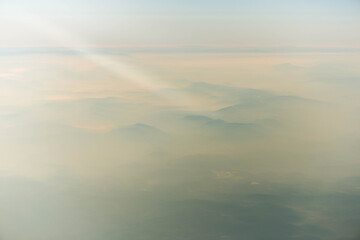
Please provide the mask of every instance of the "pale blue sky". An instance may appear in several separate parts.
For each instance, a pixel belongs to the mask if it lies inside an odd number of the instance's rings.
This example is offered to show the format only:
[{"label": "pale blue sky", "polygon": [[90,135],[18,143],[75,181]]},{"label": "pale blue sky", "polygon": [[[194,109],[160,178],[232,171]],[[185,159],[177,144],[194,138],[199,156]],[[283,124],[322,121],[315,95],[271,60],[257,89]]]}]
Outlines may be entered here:
[{"label": "pale blue sky", "polygon": [[[235,45],[268,46],[305,46],[328,47],[359,47],[360,37],[360,18],[358,13],[360,9],[360,3],[354,0],[340,1],[231,1],[155,1],[115,1],[111,0],[99,1],[40,1],[6,1],[0,2],[1,21],[0,30],[3,36],[0,42],[0,46],[47,46],[80,45],[110,46],[121,45]],[[59,29],[62,35],[74,35],[82,41],[69,41],[65,43],[58,36],[54,36],[49,29]],[[34,17],[41,23],[48,27],[30,26]]]},{"label": "pale blue sky", "polygon": [[359,2],[355,0],[346,0],[342,1],[330,0],[301,1],[269,0],[254,0],[250,1],[240,0],[227,0],[223,1],[205,0],[192,1],[186,0],[169,0],[171,1],[157,0],[147,1],[143,0],[131,1],[127,0],[123,1],[107,0],[77,0],[73,1],[65,0],[60,1],[58,0],[53,1],[39,0],[32,1],[18,0],[6,0],[1,3],[2,8],[16,12],[20,9],[25,9],[37,12],[48,13],[125,13],[134,14],[151,13],[156,14],[161,13],[166,14],[211,13],[236,13],[242,13],[247,12],[251,14],[256,13],[282,13],[286,12],[290,13],[298,13],[339,14],[357,14],[359,10],[360,6]]}]

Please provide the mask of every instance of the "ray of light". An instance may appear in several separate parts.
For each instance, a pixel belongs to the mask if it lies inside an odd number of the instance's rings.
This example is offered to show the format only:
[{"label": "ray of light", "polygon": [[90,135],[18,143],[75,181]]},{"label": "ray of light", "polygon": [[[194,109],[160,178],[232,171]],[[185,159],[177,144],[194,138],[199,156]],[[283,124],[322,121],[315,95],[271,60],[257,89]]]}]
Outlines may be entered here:
[{"label": "ray of light", "polygon": [[138,86],[144,90],[148,90],[151,94],[155,94],[159,97],[163,98],[168,103],[179,105],[190,105],[194,102],[187,96],[180,96],[177,92],[176,96],[172,93],[171,95],[159,90],[164,89],[173,88],[169,85],[165,84],[155,77],[147,73],[146,74],[134,66],[125,63],[108,55],[104,54],[98,53],[91,48],[89,44],[73,34],[65,30],[53,23],[48,19],[32,14],[23,14],[22,17],[14,19],[32,29],[40,32],[50,38],[62,47],[69,49],[82,56],[109,72],[120,78]]}]

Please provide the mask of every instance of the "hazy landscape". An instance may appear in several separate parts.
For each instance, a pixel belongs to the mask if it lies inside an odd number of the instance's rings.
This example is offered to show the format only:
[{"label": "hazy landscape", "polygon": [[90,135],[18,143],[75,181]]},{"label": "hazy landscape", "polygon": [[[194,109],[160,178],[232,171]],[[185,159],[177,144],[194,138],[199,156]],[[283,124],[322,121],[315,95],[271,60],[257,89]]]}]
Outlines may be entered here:
[{"label": "hazy landscape", "polygon": [[0,57],[0,240],[250,240],[359,240],[360,212],[360,30],[360,4],[356,1],[306,1],[302,4],[277,1],[201,1],[197,3],[170,1],[97,1],[54,1],[54,5],[38,0],[33,4],[5,0],[0,7]]}]

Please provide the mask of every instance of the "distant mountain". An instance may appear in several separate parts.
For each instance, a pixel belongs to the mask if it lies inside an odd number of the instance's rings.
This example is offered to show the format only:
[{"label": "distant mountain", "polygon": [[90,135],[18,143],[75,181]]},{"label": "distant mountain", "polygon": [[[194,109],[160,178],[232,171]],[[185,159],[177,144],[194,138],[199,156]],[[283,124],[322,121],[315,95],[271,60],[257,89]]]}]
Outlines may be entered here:
[{"label": "distant mountain", "polygon": [[210,121],[214,119],[211,118],[206,116],[200,115],[188,115],[184,117],[184,119],[189,121],[201,123],[205,123]]},{"label": "distant mountain", "polygon": [[119,137],[125,140],[134,140],[138,141],[145,140],[164,140],[167,136],[167,134],[161,130],[155,127],[145,124],[140,123],[136,123],[127,127],[123,127],[115,129],[110,132],[110,135],[114,136]]},{"label": "distant mountain", "polygon": [[206,116],[198,115],[188,115],[183,118],[188,124],[193,124],[193,134],[204,134],[208,136],[212,136],[221,138],[232,139],[243,139],[249,137],[257,136],[257,132],[262,128],[258,124],[249,122],[229,122],[222,119],[214,119]]}]

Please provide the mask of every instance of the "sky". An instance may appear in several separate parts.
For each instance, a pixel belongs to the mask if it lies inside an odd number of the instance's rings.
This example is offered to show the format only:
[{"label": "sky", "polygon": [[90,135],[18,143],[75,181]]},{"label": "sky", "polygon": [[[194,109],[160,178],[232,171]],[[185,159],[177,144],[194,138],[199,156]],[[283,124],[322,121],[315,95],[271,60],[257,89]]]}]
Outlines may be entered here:
[{"label": "sky", "polygon": [[[0,3],[1,21],[0,30],[2,34],[1,46],[5,47],[14,46],[61,46],[88,45],[102,47],[129,45],[215,45],[226,46],[230,45],[251,46],[279,46],[359,48],[360,37],[359,30],[359,16],[360,4],[357,0],[333,1],[318,0],[314,1],[285,1],[281,0],[269,1],[264,0],[248,1],[159,1],[115,1],[111,0],[101,1],[30,1],[10,1],[4,0]],[[60,31],[64,38],[75,35],[80,42],[74,39],[65,42],[53,32]]]},{"label": "sky", "polygon": [[229,1],[120,1],[108,0],[79,1],[14,1],[1,0],[0,8],[0,240],[99,240],[239,240],[359,240],[360,206],[359,122],[360,118],[360,60],[359,1],[334,1]]}]

